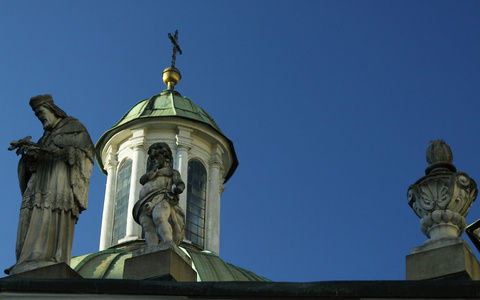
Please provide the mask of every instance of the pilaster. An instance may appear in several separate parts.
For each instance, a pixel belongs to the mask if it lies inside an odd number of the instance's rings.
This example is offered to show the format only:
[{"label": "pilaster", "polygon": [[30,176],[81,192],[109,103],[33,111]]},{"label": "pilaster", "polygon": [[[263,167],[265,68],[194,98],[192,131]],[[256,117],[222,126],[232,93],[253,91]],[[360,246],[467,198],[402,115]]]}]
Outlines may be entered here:
[{"label": "pilaster", "polygon": [[106,249],[111,246],[111,239],[113,228],[113,219],[115,203],[115,194],[116,176],[118,164],[117,157],[117,146],[109,146],[108,153],[106,158],[106,162],[104,166],[107,173],[107,179],[105,195],[101,230],[100,241],[100,245],[99,250],[101,251]]},{"label": "pilaster", "polygon": [[[176,138],[177,151],[176,156],[176,169],[180,172],[182,180],[184,181],[186,188],[188,185],[188,169],[189,151],[192,146],[192,138],[190,137],[193,130],[188,128],[182,127],[179,126]],[[182,209],[186,212],[187,198],[187,192],[186,190],[181,194],[179,196],[179,204]]]},{"label": "pilaster", "polygon": [[141,237],[141,226],[136,223],[133,218],[132,213],[133,208],[137,200],[141,186],[139,182],[140,177],[145,173],[146,169],[146,131],[145,127],[140,129],[132,130],[132,136],[130,139],[130,144],[133,151],[132,160],[132,172],[131,177],[129,199],[127,220],[126,237],[120,240],[122,242],[139,238]]},{"label": "pilaster", "polygon": [[219,255],[220,226],[220,206],[221,184],[220,172],[222,164],[221,155],[221,149],[218,145],[213,147],[211,157],[209,164],[209,172],[208,191],[206,209],[205,247],[205,249],[213,252]]}]

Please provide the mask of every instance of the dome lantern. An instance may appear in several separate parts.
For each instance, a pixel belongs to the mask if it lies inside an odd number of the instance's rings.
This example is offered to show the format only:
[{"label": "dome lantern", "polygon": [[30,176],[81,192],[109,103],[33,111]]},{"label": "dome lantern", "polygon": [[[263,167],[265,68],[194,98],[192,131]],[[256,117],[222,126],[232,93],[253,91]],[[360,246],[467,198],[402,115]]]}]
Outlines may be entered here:
[{"label": "dome lantern", "polygon": [[107,177],[100,243],[100,251],[137,240],[143,240],[141,227],[133,220],[132,209],[138,199],[141,186],[139,179],[146,172],[148,147],[157,142],[164,142],[168,144],[173,153],[172,167],[180,172],[183,181],[187,187],[185,192],[180,194],[179,205],[186,213],[186,237],[182,245],[198,250],[206,250],[219,254],[220,218],[220,199],[226,183],[236,170],[238,163],[233,144],[221,130],[210,115],[190,99],[181,95],[174,88],[181,78],[180,72],[174,65],[177,52],[182,53],[177,43],[178,31],[174,35],[168,34],[174,46],[171,67],[166,68],[163,73],[163,80],[169,87],[160,93],[137,103],[114,125],[101,136],[96,145],[96,158],[98,166]]}]

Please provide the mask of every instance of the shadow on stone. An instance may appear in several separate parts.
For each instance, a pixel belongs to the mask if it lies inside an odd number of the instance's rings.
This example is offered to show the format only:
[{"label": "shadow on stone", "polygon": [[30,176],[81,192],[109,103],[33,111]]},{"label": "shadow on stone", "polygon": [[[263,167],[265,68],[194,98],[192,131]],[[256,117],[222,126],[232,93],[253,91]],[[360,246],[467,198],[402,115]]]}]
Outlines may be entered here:
[{"label": "shadow on stone", "polygon": [[69,266],[65,263],[56,264],[28,271],[9,276],[8,278],[34,278],[53,279],[64,278],[79,279],[83,277],[75,271]]},{"label": "shadow on stone", "polygon": [[472,252],[468,244],[460,238],[457,238],[455,243],[431,249],[426,248],[419,252],[419,247],[412,249],[412,254],[407,256],[406,261],[406,280],[437,279],[452,276],[460,276],[474,280],[480,280],[480,264]]},{"label": "shadow on stone", "polygon": [[168,247],[164,245],[159,245],[154,247],[147,247],[134,251],[132,258],[125,260],[123,279],[151,280],[170,281],[183,282],[197,282],[197,275],[191,266],[191,259],[177,247],[173,245]]}]

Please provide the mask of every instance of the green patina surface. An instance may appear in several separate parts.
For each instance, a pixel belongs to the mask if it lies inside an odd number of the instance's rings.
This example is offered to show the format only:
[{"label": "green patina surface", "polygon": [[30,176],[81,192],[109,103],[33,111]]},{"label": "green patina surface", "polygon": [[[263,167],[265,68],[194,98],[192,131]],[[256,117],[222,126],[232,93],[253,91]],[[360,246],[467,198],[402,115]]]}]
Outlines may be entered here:
[{"label": "green patina surface", "polygon": [[232,176],[238,165],[236,154],[232,143],[224,134],[211,116],[200,107],[195,104],[190,98],[181,96],[179,93],[173,90],[164,90],[163,92],[148,99],[143,100],[134,105],[121,119],[100,137],[96,144],[96,151],[95,155],[98,165],[102,172],[106,175],[106,171],[103,167],[103,162],[101,159],[101,151],[108,140],[130,123],[151,118],[172,117],[176,117],[183,118],[202,123],[211,127],[225,138],[230,146],[230,150],[233,157],[233,162],[225,177],[225,183]]},{"label": "green patina surface", "polygon": [[[84,278],[95,279],[123,279],[123,272],[125,260],[131,258],[132,254],[130,250],[112,249],[108,249],[99,252],[75,257],[71,259],[71,267]],[[267,279],[252,272],[235,266],[226,262],[216,255],[210,252],[182,248],[192,259],[194,268],[198,275],[198,281],[250,281],[271,282],[271,280]]]},{"label": "green patina surface", "polygon": [[148,99],[143,100],[139,102],[130,109],[109,131],[113,130],[116,128],[133,120],[141,118],[174,116],[186,118],[204,123],[212,127],[223,135],[221,130],[212,117],[207,114],[204,110],[195,104],[192,100],[187,97],[182,97],[178,92],[170,90],[164,90],[163,92]]}]

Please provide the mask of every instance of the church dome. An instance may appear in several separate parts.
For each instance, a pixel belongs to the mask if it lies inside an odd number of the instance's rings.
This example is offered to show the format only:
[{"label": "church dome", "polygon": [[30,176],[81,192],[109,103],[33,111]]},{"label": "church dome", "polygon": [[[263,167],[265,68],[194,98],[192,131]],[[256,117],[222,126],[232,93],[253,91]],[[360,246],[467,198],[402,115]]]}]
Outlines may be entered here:
[{"label": "church dome", "polygon": [[[73,257],[71,261],[71,267],[84,278],[93,279],[123,279],[123,272],[125,260],[131,258],[133,249],[138,248],[138,241],[131,244],[131,246],[113,248],[89,254]],[[272,281],[250,271],[236,266],[226,262],[217,255],[209,251],[201,251],[183,247],[179,248],[192,259],[192,268],[197,272],[197,282],[206,281],[257,281],[270,282]]]},{"label": "church dome", "polygon": [[173,89],[167,89],[160,93],[133,105],[121,119],[104,133],[96,143],[95,156],[99,167],[107,177],[101,235],[100,250],[104,250],[123,242],[142,238],[142,229],[133,219],[131,212],[137,200],[141,188],[140,177],[147,171],[148,150],[154,143],[163,142],[168,144],[172,152],[171,167],[179,171],[185,184],[185,190],[179,197],[179,205],[186,214],[186,239],[200,250],[207,250],[219,254],[220,208],[221,194],[225,188],[224,184],[232,177],[238,165],[238,161],[232,141],[226,137],[212,117],[189,98],[183,96]]},{"label": "church dome", "polygon": [[232,176],[238,166],[238,162],[233,144],[224,134],[211,116],[204,110],[193,102],[190,98],[181,96],[177,91],[170,89],[166,89],[159,94],[155,95],[150,98],[142,100],[133,106],[122,118],[100,137],[96,145],[96,157],[100,168],[104,174],[106,174],[100,152],[104,147],[108,140],[120,131],[130,126],[149,120],[153,120],[157,118],[164,118],[173,117],[187,119],[209,127],[213,129],[224,137],[230,147],[231,154],[233,157],[233,162],[225,177],[225,183]]},{"label": "church dome", "polygon": [[183,97],[176,91],[167,89],[157,95],[155,95],[148,99],[143,100],[133,106],[110,130],[112,130],[136,119],[173,116],[185,118],[204,123],[210,126],[224,135],[212,117],[196,104],[189,97]]}]

